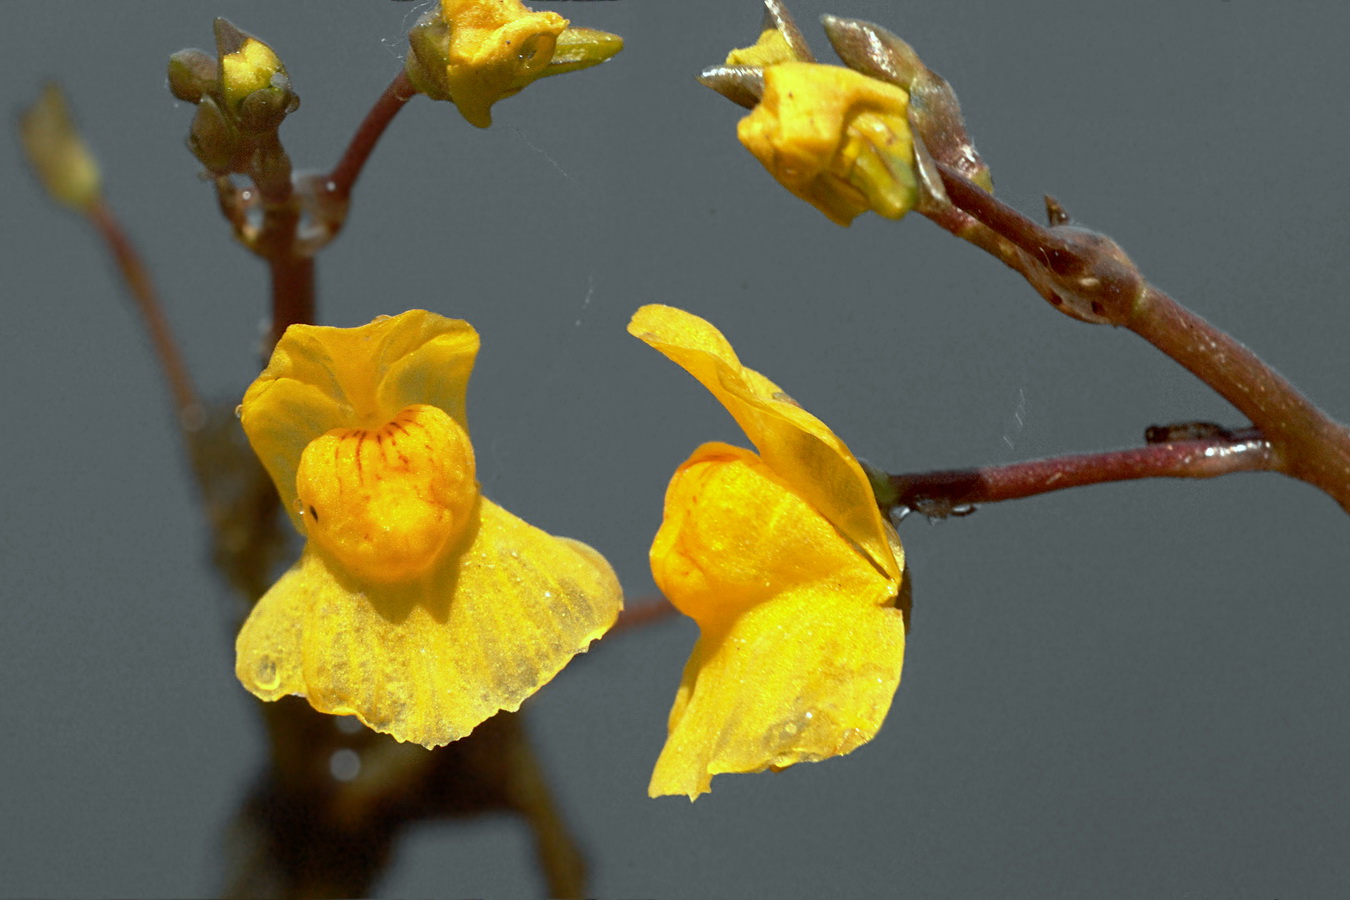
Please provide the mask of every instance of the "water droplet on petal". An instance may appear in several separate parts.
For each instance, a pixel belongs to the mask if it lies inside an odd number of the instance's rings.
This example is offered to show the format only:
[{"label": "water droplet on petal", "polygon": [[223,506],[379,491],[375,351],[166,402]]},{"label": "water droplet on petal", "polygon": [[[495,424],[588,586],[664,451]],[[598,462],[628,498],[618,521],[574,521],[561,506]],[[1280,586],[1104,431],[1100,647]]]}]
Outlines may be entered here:
[{"label": "water droplet on petal", "polygon": [[259,688],[266,690],[272,690],[278,686],[280,679],[276,662],[271,656],[262,656],[258,663],[255,672],[255,680]]},{"label": "water droplet on petal", "polygon": [[236,406],[234,411],[236,418],[242,418],[243,409],[243,405],[241,404]]}]

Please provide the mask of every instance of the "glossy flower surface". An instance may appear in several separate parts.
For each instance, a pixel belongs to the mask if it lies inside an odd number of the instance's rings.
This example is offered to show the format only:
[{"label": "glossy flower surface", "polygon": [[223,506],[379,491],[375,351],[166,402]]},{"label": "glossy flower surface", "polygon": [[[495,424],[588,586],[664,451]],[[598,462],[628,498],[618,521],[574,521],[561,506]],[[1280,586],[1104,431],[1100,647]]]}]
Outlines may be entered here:
[{"label": "glossy flower surface", "polygon": [[569,21],[553,11],[531,11],[519,0],[441,0],[439,15],[426,18],[409,34],[412,51],[408,61],[408,73],[418,90],[434,98],[453,101],[467,121],[480,128],[491,125],[491,106],[540,78],[586,67],[606,61],[623,47],[619,36],[592,29],[569,27]]},{"label": "glossy flower surface", "polygon": [[799,407],[770,380],[741,364],[723,334],[701,318],[666,306],[646,306],[635,314],[628,330],[687,370],[727,408],[759,452],[713,442],[700,447],[676,472],[666,493],[664,520],[650,550],[653,578],[668,600],[699,624],[700,637],[688,662],[668,721],[669,735],[651,778],[650,795],[706,793],[715,774],[759,771],[848,753],[874,736],[887,713],[900,678],[905,639],[904,617],[897,607],[904,555],[893,529],[880,514],[865,474],[846,446],[824,423]]},{"label": "glossy flower surface", "polygon": [[[913,142],[908,119],[908,94],[900,88],[842,67],[789,60],[768,64],[763,71],[764,89],[759,104],[738,124],[738,138],[782,185],[840,225],[847,225],[860,213],[871,210],[887,218],[900,218],[919,201]],[[782,53],[766,40],[740,54],[759,48],[772,60]]]},{"label": "glossy flower surface", "polygon": [[265,701],[296,693],[321,712],[356,715],[372,729],[430,747],[457,740],[499,710],[514,710],[612,625],[623,601],[610,565],[589,546],[537,530],[480,495],[465,417],[465,392],[480,340],[468,323],[414,310],[355,329],[294,325],[282,337],[267,368],[246,392],[240,415],[250,442],[267,469],[295,526],[308,538],[300,559],[259,601],[237,638],[236,674],[247,689]]}]

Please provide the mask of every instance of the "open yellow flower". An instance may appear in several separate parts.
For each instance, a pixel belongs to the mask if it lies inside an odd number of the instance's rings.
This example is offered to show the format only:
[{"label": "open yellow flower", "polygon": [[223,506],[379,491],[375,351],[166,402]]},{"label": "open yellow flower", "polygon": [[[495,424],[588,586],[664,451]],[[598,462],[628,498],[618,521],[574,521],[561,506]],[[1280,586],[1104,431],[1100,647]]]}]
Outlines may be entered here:
[{"label": "open yellow flower", "polygon": [[760,453],[718,443],[703,444],[676,472],[666,494],[664,520],[650,550],[653,579],[667,598],[700,626],[700,638],[688,662],[668,721],[669,735],[651,778],[650,795],[687,794],[692,800],[709,789],[714,774],[760,771],[847,753],[874,737],[888,711],[900,677],[905,641],[904,617],[897,607],[904,554],[893,529],[881,515],[865,474],[851,452],[825,424],[799,407],[770,380],[741,364],[725,337],[706,320],[666,306],[645,306],[635,314],[627,330],[693,374],[728,409]]},{"label": "open yellow flower", "polygon": [[569,21],[553,11],[531,11],[519,0],[441,0],[439,14],[426,17],[409,33],[411,52],[407,62],[407,73],[418,90],[436,99],[451,100],[470,123],[483,129],[491,124],[491,107],[497,101],[513,95],[539,78],[592,66],[608,60],[622,48],[621,37],[594,29],[569,27]]},{"label": "open yellow flower", "polygon": [[465,418],[465,392],[480,340],[469,323],[415,310],[353,329],[292,325],[279,342],[268,366],[247,391],[241,409],[243,428],[271,476],[295,526],[308,538],[300,559],[259,601],[237,638],[236,674],[245,687],[264,701],[299,693],[321,712],[356,715],[369,727],[431,748],[457,739],[500,710],[514,710],[612,625],[623,602],[619,585],[608,563],[591,547],[537,530],[480,495]]}]

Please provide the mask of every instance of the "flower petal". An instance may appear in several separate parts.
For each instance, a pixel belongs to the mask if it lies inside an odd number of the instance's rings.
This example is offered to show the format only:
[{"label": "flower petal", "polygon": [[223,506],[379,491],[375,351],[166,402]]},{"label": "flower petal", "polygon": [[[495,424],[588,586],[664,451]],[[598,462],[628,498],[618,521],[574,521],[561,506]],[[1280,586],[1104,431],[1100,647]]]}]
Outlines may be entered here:
[{"label": "flower petal", "polygon": [[704,630],[689,660],[669,720],[669,735],[649,784],[649,795],[685,794],[692,799],[709,790],[713,774],[754,772],[846,754],[874,737],[885,718],[900,680],[905,640],[902,612],[876,603],[876,592],[887,588],[875,571],[856,574],[859,582],[872,578],[871,589],[855,593],[824,584],[803,585],[749,610],[725,628]]},{"label": "flower petal", "polygon": [[240,417],[253,448],[269,472],[295,527],[304,533],[297,505],[296,474],[304,448],[314,439],[337,427],[378,427],[415,402],[439,407],[465,427],[465,391],[480,340],[470,324],[416,309],[394,317],[382,317],[358,329],[295,325],[286,330],[265,370],[246,391]]},{"label": "flower petal", "polygon": [[752,452],[722,444],[706,444],[678,469],[667,493],[664,521],[651,550],[652,573],[659,588],[680,610],[697,621],[702,631],[670,715],[668,740],[653,775],[650,794],[687,794],[692,798],[708,790],[712,775],[725,772],[752,772],[846,753],[870,739],[881,725],[899,681],[905,638],[903,615],[895,606],[900,584],[884,576],[823,517]]},{"label": "flower petal", "polygon": [[849,449],[824,423],[798,406],[769,379],[742,364],[724,336],[708,322],[692,314],[668,306],[648,305],[636,311],[627,330],[671,359],[700,381],[728,410],[775,473],[825,516],[839,531],[859,546],[881,572],[898,582],[904,558],[896,554],[866,475]]},{"label": "flower petal", "polygon": [[514,710],[612,625],[622,604],[621,590],[609,565],[590,546],[541,532],[485,499],[481,501],[481,523],[467,546],[453,553],[437,573],[410,585],[366,585],[338,573],[323,554],[308,545],[299,562],[261,599],[238,636],[236,673],[245,687],[265,701],[299,693],[321,712],[356,715],[371,728],[431,748],[457,739],[500,710]]}]

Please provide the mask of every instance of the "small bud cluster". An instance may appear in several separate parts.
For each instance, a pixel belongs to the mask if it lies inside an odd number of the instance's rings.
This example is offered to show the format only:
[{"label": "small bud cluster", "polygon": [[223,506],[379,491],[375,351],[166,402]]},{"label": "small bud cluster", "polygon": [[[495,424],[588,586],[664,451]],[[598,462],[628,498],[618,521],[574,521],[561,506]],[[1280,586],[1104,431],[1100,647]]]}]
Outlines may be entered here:
[{"label": "small bud cluster", "polygon": [[278,130],[285,117],[299,108],[299,97],[293,90],[284,65],[273,50],[257,38],[246,34],[224,19],[215,19],[216,57],[197,49],[186,49],[171,55],[168,67],[169,88],[176,97],[198,106],[187,142],[192,153],[213,176],[221,177],[239,173],[251,177],[265,195],[283,196],[290,190],[291,164],[279,140]]}]

